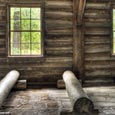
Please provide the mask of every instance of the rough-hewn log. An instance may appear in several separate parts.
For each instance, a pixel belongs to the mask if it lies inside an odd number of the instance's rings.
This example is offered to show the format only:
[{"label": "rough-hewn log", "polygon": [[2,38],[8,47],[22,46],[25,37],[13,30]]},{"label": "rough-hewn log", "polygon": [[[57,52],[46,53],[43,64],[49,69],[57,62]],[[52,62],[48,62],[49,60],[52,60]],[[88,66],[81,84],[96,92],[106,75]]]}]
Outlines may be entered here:
[{"label": "rough-hewn log", "polygon": [[93,103],[89,98],[85,92],[83,90],[80,83],[79,82],[74,74],[70,71],[65,71],[63,75],[63,78],[65,83],[66,89],[68,93],[71,103],[73,107],[73,110],[75,114],[78,113],[82,114],[81,113],[85,114],[85,113],[89,115],[90,114],[94,111],[94,109],[93,111],[94,107]]},{"label": "rough-hewn log", "polygon": [[19,77],[19,72],[15,70],[13,70],[9,72],[5,77],[6,78],[3,78],[0,82],[0,107],[1,107],[3,102],[8,95],[11,90],[15,84]]},{"label": "rough-hewn log", "polygon": [[27,87],[27,80],[18,80],[15,85],[14,88],[16,90],[25,90]]}]

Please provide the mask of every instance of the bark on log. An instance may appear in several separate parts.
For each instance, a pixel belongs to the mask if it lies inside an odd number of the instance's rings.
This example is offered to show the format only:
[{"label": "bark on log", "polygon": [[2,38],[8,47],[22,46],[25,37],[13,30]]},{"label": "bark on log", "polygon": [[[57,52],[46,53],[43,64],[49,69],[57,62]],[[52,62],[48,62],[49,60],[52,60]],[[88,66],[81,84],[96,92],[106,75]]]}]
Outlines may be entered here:
[{"label": "bark on log", "polygon": [[5,77],[6,78],[3,78],[0,82],[0,107],[1,107],[3,102],[8,95],[11,90],[15,84],[19,77],[19,72],[15,70],[13,70],[9,72]]},{"label": "bark on log", "polygon": [[72,106],[73,106],[73,110],[75,114],[78,113],[76,114],[80,113],[79,114],[83,113],[83,114],[85,113],[89,115],[92,114],[93,110],[94,112],[94,107],[93,103],[89,98],[85,92],[84,92],[82,87],[81,86],[81,85],[74,74],[70,71],[66,71],[65,73],[64,71],[63,77],[64,83],[65,81],[66,89],[67,90]]}]

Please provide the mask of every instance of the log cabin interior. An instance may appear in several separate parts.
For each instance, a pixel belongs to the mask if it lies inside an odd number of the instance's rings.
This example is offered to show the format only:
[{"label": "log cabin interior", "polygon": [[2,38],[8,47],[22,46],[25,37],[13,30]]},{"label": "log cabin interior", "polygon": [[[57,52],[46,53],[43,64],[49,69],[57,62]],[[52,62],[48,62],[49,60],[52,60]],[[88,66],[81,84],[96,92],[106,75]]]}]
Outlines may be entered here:
[{"label": "log cabin interior", "polygon": [[0,115],[115,115],[115,1],[113,0],[0,0],[0,81]]}]

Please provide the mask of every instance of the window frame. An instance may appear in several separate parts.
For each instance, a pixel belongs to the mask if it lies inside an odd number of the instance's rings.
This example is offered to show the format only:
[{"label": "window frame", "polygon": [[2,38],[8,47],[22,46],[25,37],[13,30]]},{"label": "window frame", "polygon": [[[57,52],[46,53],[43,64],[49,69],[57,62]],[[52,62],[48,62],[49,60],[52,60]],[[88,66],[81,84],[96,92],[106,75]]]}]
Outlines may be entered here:
[{"label": "window frame", "polygon": [[[7,55],[10,59],[10,57],[13,58],[13,57],[16,58],[22,58],[20,57],[24,58],[23,57],[29,58],[33,57],[40,58],[44,57],[44,30],[43,26],[44,28],[43,23],[43,19],[44,17],[43,12],[43,8],[41,3],[33,5],[29,4],[11,4],[7,5],[7,36],[6,34],[7,42],[6,47],[7,51]],[[35,54],[37,55],[31,55],[33,54],[27,55],[11,55],[10,49],[11,51],[10,43],[11,45],[10,40],[10,32],[11,34],[10,25],[10,20],[11,22],[10,15],[10,8],[12,7],[18,7],[22,8],[20,7],[25,8],[27,7],[32,8],[37,8],[37,7],[41,9],[41,15],[40,13],[41,17],[41,20],[40,18],[41,24],[41,31],[40,29],[41,37],[41,54],[39,55]]]},{"label": "window frame", "polygon": [[112,6],[111,9],[111,55],[114,56],[115,56],[115,55],[114,51],[115,53],[114,49],[114,44],[113,46],[114,42],[114,35],[115,31],[113,29],[113,10],[115,10],[115,7]]}]

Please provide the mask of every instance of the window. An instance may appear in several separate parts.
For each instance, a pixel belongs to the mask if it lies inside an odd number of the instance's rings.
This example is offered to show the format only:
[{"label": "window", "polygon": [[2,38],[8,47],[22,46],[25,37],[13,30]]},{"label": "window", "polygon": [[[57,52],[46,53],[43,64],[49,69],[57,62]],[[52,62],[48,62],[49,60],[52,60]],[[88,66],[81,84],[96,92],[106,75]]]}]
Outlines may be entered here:
[{"label": "window", "polygon": [[42,31],[41,24],[42,20],[41,15],[41,8],[39,7],[10,7],[9,20],[9,56],[38,56],[42,56],[42,38]]},{"label": "window", "polygon": [[112,31],[113,34],[112,39],[112,47],[113,45],[112,50],[112,54],[115,54],[115,9],[113,9],[113,15],[112,13],[113,19],[112,17],[113,22]]}]

